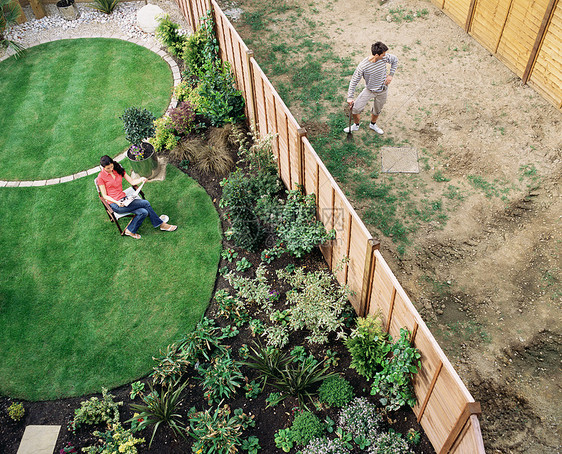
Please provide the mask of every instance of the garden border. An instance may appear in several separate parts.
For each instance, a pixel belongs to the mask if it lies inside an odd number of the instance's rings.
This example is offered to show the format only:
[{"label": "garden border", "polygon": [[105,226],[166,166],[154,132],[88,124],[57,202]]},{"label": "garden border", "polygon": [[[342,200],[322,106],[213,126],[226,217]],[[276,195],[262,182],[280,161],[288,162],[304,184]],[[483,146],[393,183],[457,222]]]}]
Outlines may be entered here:
[{"label": "garden border", "polygon": [[[405,326],[411,333],[411,341],[422,355],[422,366],[414,381],[414,387],[418,403],[413,410],[436,451],[440,453],[484,453],[485,451],[477,415],[481,413],[479,404],[475,401],[445,355],[379,251],[379,242],[373,238],[307,139],[305,130],[300,127],[254,58],[253,53],[245,44],[215,0],[175,0],[184,16],[194,30],[198,27],[201,18],[209,9],[214,16],[221,59],[230,62],[237,84],[246,99],[246,114],[249,122],[255,125],[260,136],[272,133],[277,135],[272,144],[280,177],[289,189],[296,184],[302,185],[306,193],[315,193],[319,218],[327,229],[336,229],[336,239],[320,248],[326,261],[340,283],[349,286],[354,293],[350,300],[359,316],[380,312],[384,326],[393,337],[398,337],[400,328]],[[335,271],[336,265],[345,257],[350,258],[340,271]]]},{"label": "garden border", "polygon": [[[69,39],[100,38],[116,39],[133,43],[145,48],[160,56],[168,65],[172,71],[174,88],[181,82],[181,74],[178,65],[170,55],[162,49],[158,43],[148,43],[138,38],[129,38],[117,33],[101,34],[91,34],[93,33],[76,38],[64,38],[42,39],[27,47],[29,48],[50,42]],[[0,180],[0,188],[9,187],[33,187],[46,186],[68,182],[87,176],[98,173],[102,168],[98,165],[95,167],[66,176],[51,179],[31,180]],[[171,110],[177,106],[177,100],[173,95],[164,115],[167,115]],[[114,159],[119,162],[126,157],[126,151],[121,153]],[[0,58],[0,62],[11,57],[14,53],[8,53]]]}]

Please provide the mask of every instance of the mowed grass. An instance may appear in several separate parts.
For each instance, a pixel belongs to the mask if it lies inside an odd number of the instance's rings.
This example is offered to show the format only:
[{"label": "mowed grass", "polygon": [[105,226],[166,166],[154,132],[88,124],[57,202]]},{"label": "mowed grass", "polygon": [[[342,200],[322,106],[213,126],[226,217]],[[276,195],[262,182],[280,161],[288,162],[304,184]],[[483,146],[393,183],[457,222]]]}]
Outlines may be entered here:
[{"label": "mowed grass", "polygon": [[105,154],[116,156],[127,147],[120,116],[126,108],[133,105],[145,107],[159,117],[165,112],[170,100],[173,80],[170,68],[158,55],[136,44],[114,39],[93,38],[56,41],[30,48],[24,58],[16,60],[12,57],[0,63],[0,159],[3,163],[0,173],[0,179],[13,180],[46,179],[68,175],[90,168]]},{"label": "mowed grass", "polygon": [[0,188],[0,213],[7,220],[0,233],[0,334],[0,352],[0,394],[22,399],[39,400],[82,395],[127,383],[146,375],[154,365],[153,356],[195,325],[204,313],[212,296],[221,247],[220,220],[207,194],[196,182],[173,167],[169,167],[166,181],[147,183],[144,187],[145,195],[158,213],[168,214],[172,222],[180,226],[174,233],[155,231],[147,218],[140,229],[141,241],[120,236],[115,226],[110,223],[97,196],[92,176],[59,185],[36,188]]}]

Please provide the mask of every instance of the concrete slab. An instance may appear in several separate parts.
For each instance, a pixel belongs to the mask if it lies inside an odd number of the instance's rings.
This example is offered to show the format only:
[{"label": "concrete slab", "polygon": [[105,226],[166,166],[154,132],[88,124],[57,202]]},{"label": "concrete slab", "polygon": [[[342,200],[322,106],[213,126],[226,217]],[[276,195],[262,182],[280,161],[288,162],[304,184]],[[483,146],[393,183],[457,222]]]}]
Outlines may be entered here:
[{"label": "concrete slab", "polygon": [[412,148],[388,147],[381,147],[381,154],[382,158],[381,171],[384,173],[419,173],[419,167],[417,150]]},{"label": "concrete slab", "polygon": [[54,450],[61,426],[55,425],[30,425],[25,428],[23,437],[18,450],[16,454],[53,454]]}]

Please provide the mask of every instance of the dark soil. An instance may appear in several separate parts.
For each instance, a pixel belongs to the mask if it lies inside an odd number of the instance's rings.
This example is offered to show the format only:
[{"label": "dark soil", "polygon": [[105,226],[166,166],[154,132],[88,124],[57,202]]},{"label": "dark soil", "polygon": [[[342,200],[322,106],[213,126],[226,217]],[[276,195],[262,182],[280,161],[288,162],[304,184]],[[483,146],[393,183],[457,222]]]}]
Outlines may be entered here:
[{"label": "dark soil", "polygon": [[[16,454],[26,425],[60,425],[61,429],[56,447],[55,454],[69,443],[78,448],[94,444],[97,438],[92,435],[94,430],[105,431],[104,427],[98,426],[82,427],[74,434],[68,431],[67,427],[80,403],[92,396],[40,402],[23,402],[26,416],[17,424],[8,417],[7,408],[13,401],[7,397],[0,397],[0,454]],[[232,409],[241,408],[249,415],[254,415],[256,425],[245,432],[244,436],[256,435],[259,439],[262,453],[281,453],[274,443],[274,433],[291,425],[298,402],[292,398],[288,398],[274,408],[266,408],[265,399],[274,389],[268,385],[258,397],[248,401],[241,392],[228,403]],[[152,433],[151,427],[136,436],[145,438],[147,442],[138,446],[140,453],[191,453],[191,440],[176,437],[168,427],[162,426],[157,432],[151,447],[147,447]],[[411,409],[404,409],[387,415],[387,427],[404,434],[411,428],[423,433],[421,442],[415,449],[415,453],[435,453]],[[350,358],[345,346],[339,341],[333,341],[326,347],[336,352],[340,360],[335,370],[343,374],[353,386],[357,396],[365,396],[375,403],[375,398],[369,395],[369,386],[366,380],[349,368]],[[306,266],[307,270],[328,269],[320,252],[318,248],[301,260],[283,255],[268,266],[270,271],[283,268],[290,263],[300,266]],[[193,370],[186,379],[190,381],[180,410],[184,416],[193,405],[200,411],[209,407],[198,384],[197,373]],[[219,213],[223,211],[218,204],[221,194],[220,179],[194,170],[179,168],[198,181],[207,191]],[[125,385],[110,391],[117,401],[122,401],[121,422],[126,421],[134,415],[129,405],[134,402],[130,399],[130,385]],[[243,344],[251,345],[254,339],[246,324],[235,339],[230,339],[233,356],[238,360],[238,349]],[[325,348],[305,343],[303,331],[291,335],[290,342],[291,346],[304,345],[318,360],[323,357]],[[239,253],[237,260],[245,256],[254,266],[243,274],[251,276],[261,260],[259,253],[249,253],[236,247],[228,241],[223,241],[224,247],[233,248]],[[230,323],[218,314],[218,307],[213,298],[205,316],[215,319],[218,325],[225,326]],[[323,408],[315,412],[323,419],[327,416],[337,422],[338,408]],[[215,291],[229,286],[227,281],[217,272]],[[269,272],[270,281],[274,282],[274,289],[283,294],[288,288],[273,279],[274,273]],[[251,379],[257,379],[256,372],[243,366],[242,371]],[[233,270],[236,265],[221,258],[219,269],[226,266]],[[141,399],[137,396],[135,403],[141,403]],[[283,296],[277,304],[284,304]],[[227,225],[223,219],[223,230]],[[146,384],[151,379],[145,377]]]}]

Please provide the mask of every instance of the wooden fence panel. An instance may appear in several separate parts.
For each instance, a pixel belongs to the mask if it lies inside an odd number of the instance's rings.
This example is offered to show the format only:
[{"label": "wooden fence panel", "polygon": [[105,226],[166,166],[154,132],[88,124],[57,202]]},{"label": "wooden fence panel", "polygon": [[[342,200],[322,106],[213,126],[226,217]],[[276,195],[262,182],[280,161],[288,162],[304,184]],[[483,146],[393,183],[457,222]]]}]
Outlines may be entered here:
[{"label": "wooden fence panel", "polygon": [[493,53],[495,53],[497,46],[502,35],[503,27],[506,21],[512,0],[478,0],[476,4],[470,28],[470,33],[485,47]]},{"label": "wooden fence panel", "polygon": [[366,254],[371,252],[368,243],[371,237],[368,231],[365,231],[363,223],[351,214],[350,217],[352,220],[352,228],[350,234],[347,255],[350,261],[346,264],[345,271],[345,281],[354,294],[349,299],[356,312],[360,313],[362,304],[361,295],[364,281],[363,280],[365,272]]},{"label": "wooden fence panel", "polygon": [[445,0],[442,7],[443,11],[450,17],[458,24],[464,29],[469,13],[471,4],[471,0]]},{"label": "wooden fence panel", "polygon": [[255,91],[255,99],[256,117],[258,122],[257,127],[257,131],[260,136],[264,136],[267,135],[268,130],[265,106],[264,83],[264,76],[263,72],[253,57],[251,60],[253,79],[253,84]]},{"label": "wooden fence panel", "polygon": [[452,448],[450,452],[457,454],[465,454],[486,453],[481,435],[481,430],[478,418],[476,415],[471,415],[469,419]]},{"label": "wooden fence panel", "polygon": [[528,62],[540,28],[549,0],[537,0],[530,2],[527,0],[513,0],[504,28],[501,38],[496,51],[499,59],[520,77],[522,77]]},{"label": "wooden fence panel", "polygon": [[303,137],[303,158],[305,170],[304,189],[306,194],[314,194],[316,197],[317,207],[318,205],[319,165],[316,159],[316,155],[307,137]]},{"label": "wooden fence panel", "polygon": [[529,83],[546,98],[555,104],[558,108],[562,108],[562,38],[562,2],[558,1],[547,29],[532,72]]}]

